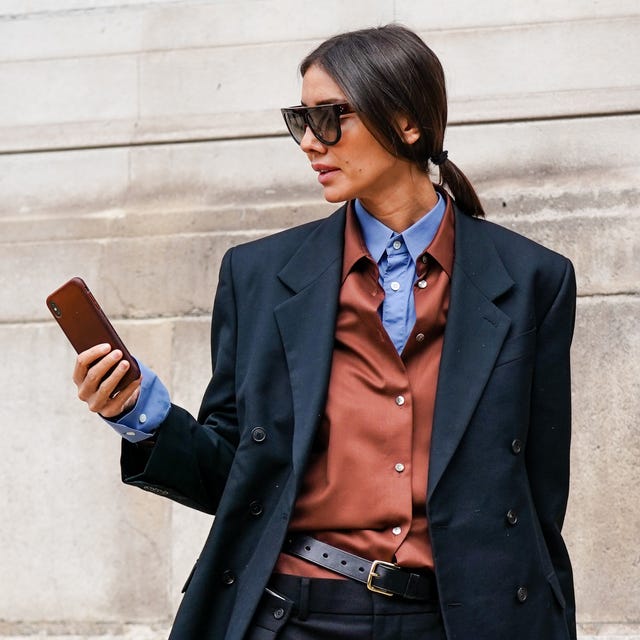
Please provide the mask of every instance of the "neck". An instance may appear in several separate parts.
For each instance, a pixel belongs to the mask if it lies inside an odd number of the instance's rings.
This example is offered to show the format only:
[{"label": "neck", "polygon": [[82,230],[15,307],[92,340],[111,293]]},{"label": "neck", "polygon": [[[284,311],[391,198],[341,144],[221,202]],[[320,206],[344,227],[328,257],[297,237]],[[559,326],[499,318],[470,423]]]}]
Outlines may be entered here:
[{"label": "neck", "polygon": [[409,188],[396,188],[391,192],[382,197],[369,198],[365,197],[360,198],[363,205],[369,213],[396,233],[400,233],[410,227],[427,213],[436,205],[438,197],[433,184],[427,174],[422,174],[418,177],[414,176]]}]

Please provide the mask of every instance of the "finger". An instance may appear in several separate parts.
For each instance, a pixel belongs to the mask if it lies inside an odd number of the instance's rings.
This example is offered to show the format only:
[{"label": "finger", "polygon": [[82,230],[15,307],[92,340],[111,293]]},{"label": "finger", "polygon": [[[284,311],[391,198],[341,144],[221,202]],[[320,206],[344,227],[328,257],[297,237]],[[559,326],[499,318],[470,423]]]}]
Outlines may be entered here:
[{"label": "finger", "polygon": [[140,394],[141,384],[141,379],[137,379],[132,382],[115,398],[108,402],[100,413],[104,418],[110,418],[129,411],[134,407]]},{"label": "finger", "polygon": [[108,401],[115,388],[129,368],[129,363],[121,360],[123,354],[118,350],[113,350],[88,369],[82,381],[78,384],[78,397],[87,403],[92,411],[100,411],[99,407]]},{"label": "finger", "polygon": [[105,342],[94,346],[82,352],[77,356],[73,374],[73,380],[76,385],[80,384],[86,376],[88,370],[95,361],[104,356],[111,351],[111,346]]},{"label": "finger", "polygon": [[123,368],[117,369],[116,364],[125,362],[122,359],[123,355],[121,351],[115,349],[93,364],[87,371],[85,377],[85,381],[93,388],[97,389],[106,378],[107,376],[111,377],[110,371],[114,368],[114,371],[122,372],[124,367],[128,367],[129,363],[123,364]]},{"label": "finger", "polygon": [[[117,386],[129,368],[130,364],[126,361],[119,362],[113,371],[106,378],[105,376],[109,369],[104,370],[103,361],[101,361],[90,369],[84,382],[79,386],[78,397],[82,400],[86,402],[90,410],[94,412],[101,413],[113,406],[114,392]],[[110,359],[113,354],[109,354],[103,360]]]}]

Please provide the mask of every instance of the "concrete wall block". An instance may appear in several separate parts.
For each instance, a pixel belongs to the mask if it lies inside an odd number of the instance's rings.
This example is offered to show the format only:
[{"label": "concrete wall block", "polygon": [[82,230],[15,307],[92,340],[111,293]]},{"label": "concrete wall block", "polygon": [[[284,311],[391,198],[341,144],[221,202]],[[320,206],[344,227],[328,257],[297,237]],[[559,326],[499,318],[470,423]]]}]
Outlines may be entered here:
[{"label": "concrete wall block", "polygon": [[81,211],[92,213],[122,207],[126,201],[129,178],[128,171],[129,150],[124,148],[42,153],[0,155],[0,222],[14,224],[28,219],[28,225],[38,224],[41,218]]},{"label": "concrete wall block", "polygon": [[0,219],[2,230],[1,244],[13,245],[17,243],[27,243],[55,242],[64,243],[79,240],[97,240],[106,238],[149,237],[170,235],[212,233],[220,234],[250,230],[254,232],[278,230],[325,216],[334,210],[336,206],[317,197],[312,200],[303,200],[288,202],[272,202],[266,197],[254,202],[196,208],[159,209],[135,210],[116,209],[96,212],[86,211],[57,216],[46,216],[46,212],[41,215]]},{"label": "concrete wall block", "polygon": [[[135,120],[137,111],[137,60],[135,56],[111,56],[0,63],[0,94],[4,97],[0,103],[0,117],[3,123],[3,129],[36,124],[47,124],[53,127],[66,123],[93,122],[97,120],[106,128],[112,120]],[[39,142],[46,147],[47,139]]]},{"label": "concrete wall block", "polygon": [[0,583],[0,618],[6,620],[89,620],[156,619],[167,615],[169,560],[165,551],[170,544],[169,504],[142,492],[132,492],[119,483],[119,438],[97,417],[90,415],[76,397],[71,378],[73,354],[58,328],[51,323],[0,326],[0,343],[8,366],[0,372],[0,386],[7,391],[0,406],[0,421],[5,427],[2,448],[0,518],[0,564],[4,578]]},{"label": "concrete wall block", "polygon": [[508,0],[493,0],[489,3],[478,3],[473,0],[459,0],[455,3],[445,3],[435,11],[421,0],[395,0],[395,20],[405,24],[412,24],[413,28],[425,30],[467,28],[476,29],[493,26],[505,26],[566,21],[576,21],[603,18],[634,16],[638,13],[637,3],[632,0],[615,0],[604,4],[596,0],[568,0],[560,4],[554,0],[540,0],[535,3],[515,3]]},{"label": "concrete wall block", "polygon": [[627,189],[636,179],[640,165],[640,146],[636,144],[633,133],[640,125],[640,117],[631,115],[604,118],[590,117],[573,119],[455,126],[448,128],[444,146],[449,150],[449,156],[472,180],[474,184],[504,184],[516,177],[523,182],[524,189],[534,182],[548,182],[557,193],[564,181],[574,180],[580,176],[585,183],[584,189],[589,190],[591,182],[602,184],[610,176]]},{"label": "concrete wall block", "polygon": [[[441,58],[445,70],[450,101],[450,122],[525,118],[539,116],[597,113],[618,109],[623,111],[632,110],[640,91],[637,81],[640,71],[640,47],[637,36],[640,16],[621,19],[517,26],[485,30],[456,30],[421,34]],[[605,42],[597,56],[593,55],[593,42]]]},{"label": "concrete wall block", "polygon": [[97,8],[108,8],[125,5],[129,6],[144,5],[151,3],[167,3],[173,0],[127,0],[124,2],[117,2],[117,0],[3,0],[2,8],[0,11],[0,16],[10,17],[15,16],[43,13],[61,13],[75,11],[85,11]]},{"label": "concrete wall block", "polygon": [[145,146],[132,149],[130,169],[131,184],[128,196],[131,207],[142,201],[147,206],[176,209],[187,204],[187,208],[269,201],[291,201],[296,195],[313,193],[320,194],[320,188],[305,156],[289,137],[270,138],[175,145]]},{"label": "concrete wall block", "polygon": [[3,259],[15,269],[14,276],[7,283],[5,294],[0,301],[0,318],[6,322],[25,321],[29,319],[51,319],[44,302],[47,295],[67,280],[76,275],[82,277],[110,318],[142,318],[152,316],[193,315],[210,312],[220,261],[224,252],[233,244],[253,238],[255,234],[248,232],[242,236],[208,235],[83,241],[75,243],[40,243],[8,247]]},{"label": "concrete wall block", "polygon": [[640,559],[636,535],[640,527],[640,485],[637,468],[640,451],[637,429],[640,412],[640,336],[637,319],[640,315],[640,299],[636,296],[582,298],[578,307],[574,345],[572,349],[574,401],[574,417],[571,495],[566,530],[575,573],[579,618],[584,624],[602,622],[637,623],[640,598]]}]

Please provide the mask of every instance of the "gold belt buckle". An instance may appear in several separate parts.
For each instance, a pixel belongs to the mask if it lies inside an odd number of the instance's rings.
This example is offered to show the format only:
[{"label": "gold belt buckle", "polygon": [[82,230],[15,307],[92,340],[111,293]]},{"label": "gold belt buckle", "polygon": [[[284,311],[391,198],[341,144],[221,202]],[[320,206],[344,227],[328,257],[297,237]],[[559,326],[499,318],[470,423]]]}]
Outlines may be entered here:
[{"label": "gold belt buckle", "polygon": [[380,576],[376,573],[376,569],[380,566],[382,566],[393,569],[398,568],[398,565],[393,563],[378,560],[374,560],[372,564],[367,581],[367,587],[370,591],[390,597],[396,595],[392,592],[377,586],[373,584],[373,579]]}]

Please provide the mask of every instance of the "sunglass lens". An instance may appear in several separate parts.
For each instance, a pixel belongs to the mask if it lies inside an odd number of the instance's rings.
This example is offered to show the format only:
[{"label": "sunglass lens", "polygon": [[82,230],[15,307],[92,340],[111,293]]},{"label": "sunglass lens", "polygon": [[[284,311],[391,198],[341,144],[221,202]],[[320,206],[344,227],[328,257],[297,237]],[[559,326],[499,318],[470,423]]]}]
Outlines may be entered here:
[{"label": "sunglass lens", "polygon": [[321,106],[323,107],[311,108],[308,111],[308,122],[313,132],[320,142],[330,145],[336,143],[339,137],[339,117],[333,106]]},{"label": "sunglass lens", "polygon": [[304,115],[301,111],[287,110],[283,110],[284,119],[291,136],[293,137],[297,144],[300,144],[305,133],[306,125]]}]

